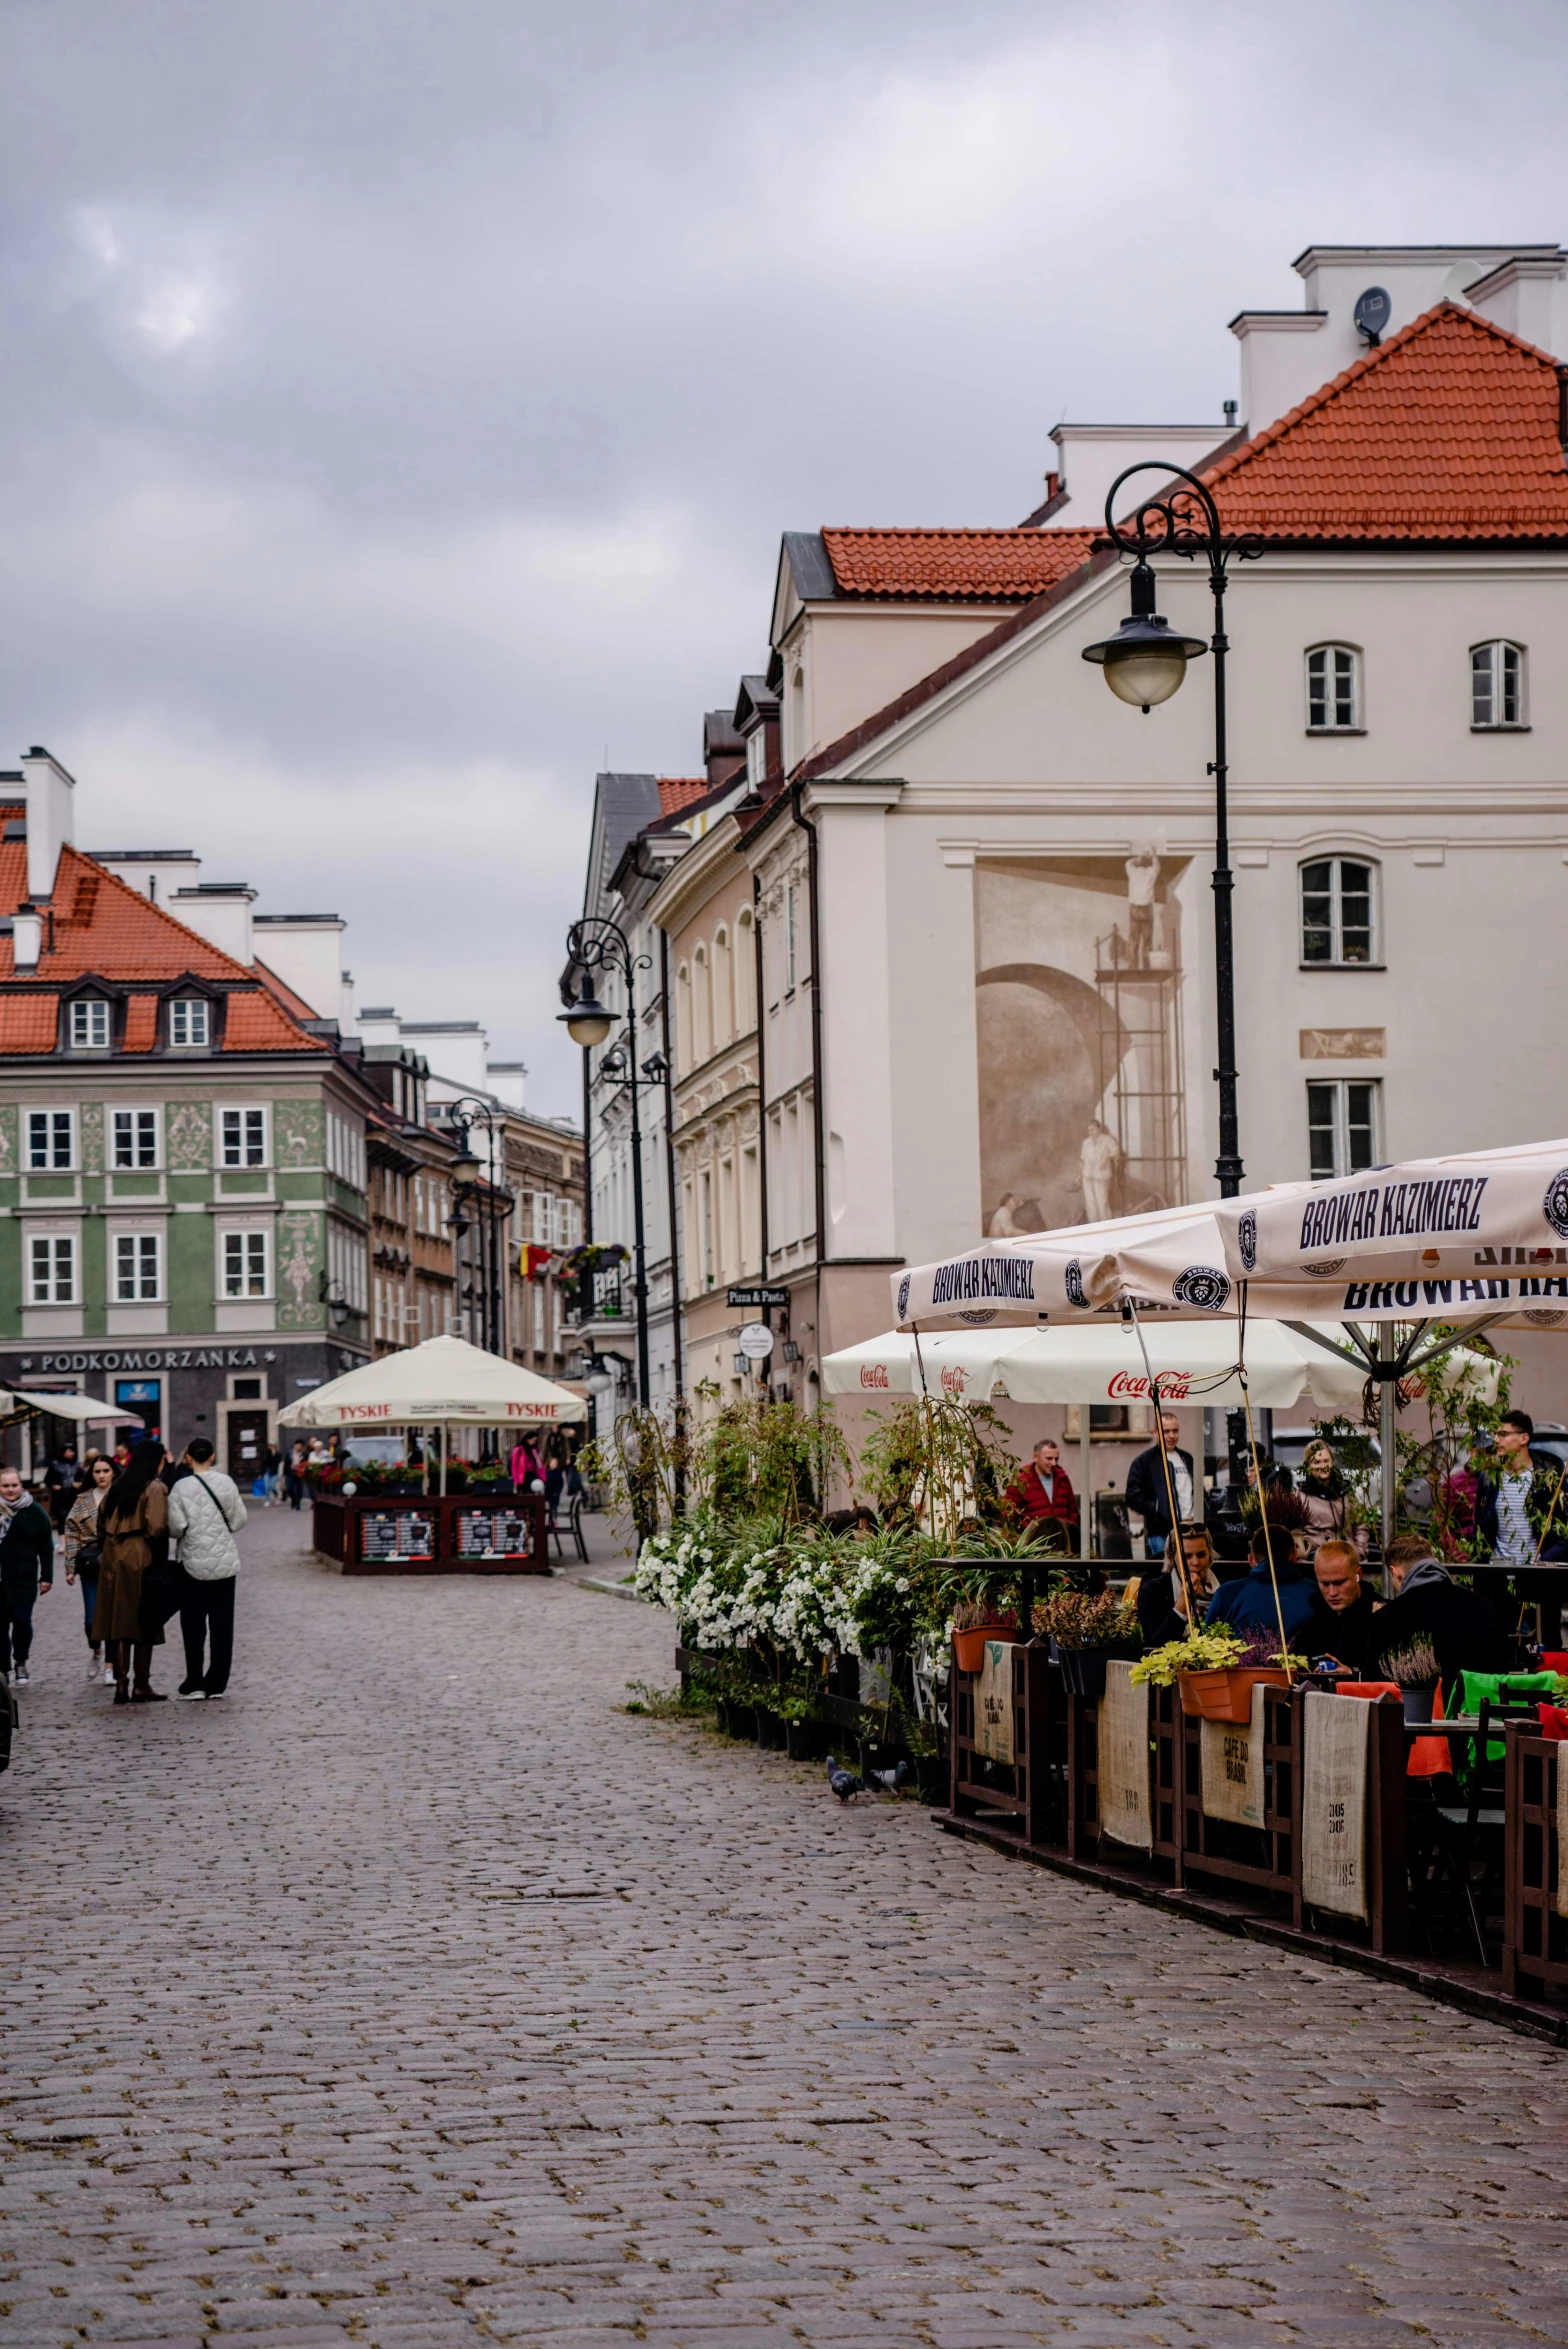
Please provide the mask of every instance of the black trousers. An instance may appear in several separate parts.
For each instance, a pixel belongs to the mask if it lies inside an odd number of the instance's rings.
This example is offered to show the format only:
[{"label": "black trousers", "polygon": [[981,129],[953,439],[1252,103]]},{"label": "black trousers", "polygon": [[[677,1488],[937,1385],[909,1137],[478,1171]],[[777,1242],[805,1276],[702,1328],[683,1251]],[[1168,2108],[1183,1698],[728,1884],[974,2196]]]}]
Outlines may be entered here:
[{"label": "black trousers", "polygon": [[36,1601],[18,1589],[0,1593],[0,1670],[7,1675],[12,1667],[19,1669],[27,1663],[33,1639],[33,1608]]},{"label": "black trousers", "polygon": [[[222,1693],[227,1687],[232,1662],[236,1576],[206,1581],[191,1576],[182,1567],[179,1577],[179,1612],[185,1655],[185,1687],[202,1686],[208,1695]],[[204,1670],[203,1653],[210,1637],[210,1658]]]}]

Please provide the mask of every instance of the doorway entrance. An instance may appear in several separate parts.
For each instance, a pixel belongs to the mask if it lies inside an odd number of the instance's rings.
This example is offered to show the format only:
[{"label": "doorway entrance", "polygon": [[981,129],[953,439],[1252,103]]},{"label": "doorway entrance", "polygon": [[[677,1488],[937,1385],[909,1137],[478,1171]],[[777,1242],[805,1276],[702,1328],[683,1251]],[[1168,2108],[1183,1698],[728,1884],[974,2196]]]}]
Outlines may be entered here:
[{"label": "doorway entrance", "polygon": [[227,1419],[227,1470],[242,1492],[246,1492],[261,1473],[268,1445],[269,1414],[265,1403],[259,1405],[230,1407]]}]

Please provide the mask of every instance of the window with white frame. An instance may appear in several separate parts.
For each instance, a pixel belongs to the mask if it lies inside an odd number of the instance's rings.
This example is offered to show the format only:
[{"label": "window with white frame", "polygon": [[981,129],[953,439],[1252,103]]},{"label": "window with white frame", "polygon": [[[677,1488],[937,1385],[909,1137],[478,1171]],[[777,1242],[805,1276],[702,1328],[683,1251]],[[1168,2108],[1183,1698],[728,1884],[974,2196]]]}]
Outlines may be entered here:
[{"label": "window with white frame", "polygon": [[760,786],[766,777],[767,761],[766,724],[759,724],[746,739],[746,768],[748,783],[754,788]]},{"label": "window with white frame", "polygon": [[225,1108],[221,1112],[221,1163],[226,1168],[260,1168],[267,1164],[267,1116],[264,1107]]},{"label": "window with white frame", "polygon": [[788,883],[785,892],[784,955],[785,974],[784,979],[785,991],[790,992],[795,988],[797,980],[797,892],[794,883]]},{"label": "window with white frame", "polygon": [[1494,640],[1471,647],[1471,723],[1474,730],[1523,729],[1526,725],[1525,690],[1526,674],[1525,647],[1508,640]]},{"label": "window with white frame", "polygon": [[31,1235],[29,1242],[29,1298],[34,1305],[65,1305],[77,1302],[76,1241],[74,1234]]},{"label": "window with white frame", "polygon": [[112,1114],[112,1163],[115,1170],[146,1170],[156,1168],[159,1162],[159,1114],[156,1108],[116,1109]]},{"label": "window with white frame", "polygon": [[155,1233],[119,1233],[114,1238],[114,1297],[119,1303],[157,1301],[162,1294],[160,1236]]},{"label": "window with white frame", "polygon": [[70,1043],[73,1050],[106,1051],[110,1044],[110,1006],[104,998],[88,996],[74,1000],[70,1006]]},{"label": "window with white frame", "polygon": [[228,1231],[222,1236],[223,1292],[226,1299],[268,1298],[271,1292],[270,1265],[270,1234],[264,1229]]},{"label": "window with white frame", "polygon": [[1373,1080],[1308,1081],[1307,1098],[1310,1170],[1313,1179],[1326,1179],[1365,1171],[1379,1163],[1380,1082]]},{"label": "window with white frame", "polygon": [[1306,655],[1307,729],[1314,732],[1362,731],[1362,702],[1361,655],[1356,647],[1330,644],[1311,648]]},{"label": "window with white frame", "polygon": [[28,1144],[28,1166],[31,1171],[70,1171],[75,1163],[75,1112],[69,1109],[30,1110],[27,1120]]},{"label": "window with white frame", "polygon": [[207,1049],[211,1040],[211,1006],[205,998],[174,998],[168,1006],[168,1040],[171,1047],[178,1049]]},{"label": "window with white frame", "polygon": [[1378,866],[1368,861],[1336,857],[1306,861],[1300,867],[1301,960],[1305,964],[1332,965],[1362,965],[1381,961],[1377,914]]}]

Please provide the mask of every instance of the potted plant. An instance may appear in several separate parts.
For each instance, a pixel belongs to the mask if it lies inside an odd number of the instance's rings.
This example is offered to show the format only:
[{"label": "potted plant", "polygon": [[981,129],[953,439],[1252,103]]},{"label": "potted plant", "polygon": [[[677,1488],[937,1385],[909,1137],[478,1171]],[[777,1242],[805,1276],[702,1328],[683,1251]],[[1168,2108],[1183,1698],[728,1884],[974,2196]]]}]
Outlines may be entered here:
[{"label": "potted plant", "polygon": [[1137,1648],[1137,1614],[1109,1591],[1094,1595],[1062,1590],[1035,1609],[1035,1629],[1051,1639],[1067,1692],[1093,1699],[1104,1694],[1107,1661],[1115,1651]]},{"label": "potted plant", "polygon": [[1012,1638],[1017,1629],[1017,1616],[1012,1610],[1002,1611],[992,1601],[960,1601],[953,1613],[953,1645],[958,1671],[970,1674],[978,1673],[982,1668],[986,1641],[1000,1637]]},{"label": "potted plant", "polygon": [[1219,1627],[1190,1632],[1186,1638],[1154,1650],[1133,1666],[1131,1678],[1135,1685],[1178,1686],[1184,1714],[1236,1725],[1250,1721],[1252,1688],[1258,1684],[1289,1687],[1293,1676],[1307,1672],[1307,1660],[1281,1652],[1277,1634],[1259,1627],[1243,1635]]},{"label": "potted plant", "polygon": [[1431,1723],[1435,1694],[1440,1676],[1438,1662],[1432,1642],[1423,1636],[1392,1652],[1385,1660],[1386,1677],[1401,1689],[1405,1721],[1412,1723]]}]

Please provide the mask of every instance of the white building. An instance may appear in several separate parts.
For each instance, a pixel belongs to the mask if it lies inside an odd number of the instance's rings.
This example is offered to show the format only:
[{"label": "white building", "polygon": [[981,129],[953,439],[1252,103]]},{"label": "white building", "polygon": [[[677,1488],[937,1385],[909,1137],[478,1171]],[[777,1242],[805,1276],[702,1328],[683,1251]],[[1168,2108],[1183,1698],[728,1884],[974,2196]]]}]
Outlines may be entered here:
[{"label": "white building", "polygon": [[[1216,1148],[1211,664],[1198,662],[1177,699],[1147,715],[1113,700],[1083,650],[1113,633],[1128,608],[1124,565],[1083,526],[797,534],[786,539],[773,620],[789,787],[749,836],[763,925],[769,1274],[793,1283],[792,1327],[810,1357],[887,1326],[890,1269],[998,1234],[1212,1190]],[[1427,252],[1317,249],[1301,258],[1306,310],[1240,315],[1244,423],[1208,473],[1227,528],[1259,533],[1263,558],[1234,569],[1228,602],[1241,1145],[1250,1183],[1564,1130],[1559,1058],[1568,987],[1555,947],[1568,879],[1568,686],[1554,657],[1568,580],[1568,412],[1555,360],[1511,331],[1521,321],[1563,352],[1565,256],[1548,247]],[[1201,570],[1159,559],[1159,606],[1178,630],[1208,639],[1213,613]]]}]

